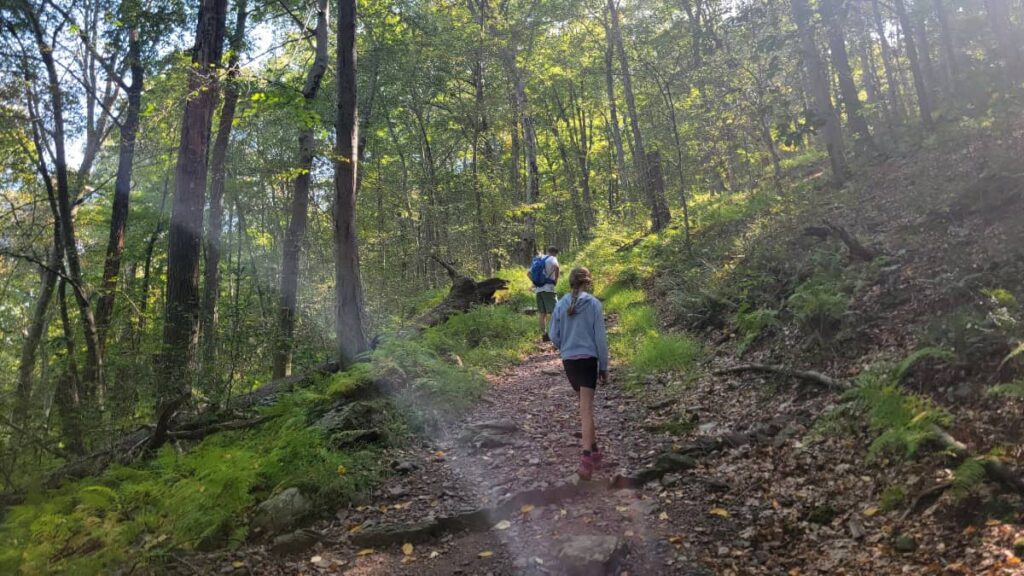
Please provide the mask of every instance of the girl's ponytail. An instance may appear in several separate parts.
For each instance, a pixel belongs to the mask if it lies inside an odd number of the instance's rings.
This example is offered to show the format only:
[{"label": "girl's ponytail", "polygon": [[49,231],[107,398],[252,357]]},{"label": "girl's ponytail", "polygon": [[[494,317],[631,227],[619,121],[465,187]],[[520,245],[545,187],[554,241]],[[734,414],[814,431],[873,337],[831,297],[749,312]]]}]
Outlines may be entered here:
[{"label": "girl's ponytail", "polygon": [[572,270],[569,280],[570,288],[572,289],[570,305],[567,311],[568,316],[573,316],[577,312],[576,307],[580,292],[591,288],[592,284],[592,279],[590,271],[583,267],[578,267]]}]

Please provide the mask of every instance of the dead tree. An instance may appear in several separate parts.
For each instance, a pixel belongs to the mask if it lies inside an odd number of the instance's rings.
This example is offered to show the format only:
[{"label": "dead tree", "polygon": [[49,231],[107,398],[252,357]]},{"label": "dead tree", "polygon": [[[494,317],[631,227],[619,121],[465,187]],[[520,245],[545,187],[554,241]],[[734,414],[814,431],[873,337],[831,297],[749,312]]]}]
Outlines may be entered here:
[{"label": "dead tree", "polygon": [[454,267],[452,263],[447,262],[434,255],[433,259],[444,267],[453,282],[448,294],[441,303],[417,318],[414,323],[417,328],[424,328],[434,326],[442,323],[455,314],[466,311],[475,306],[485,304],[495,304],[495,292],[508,289],[508,281],[500,278],[491,278],[477,282]]}]

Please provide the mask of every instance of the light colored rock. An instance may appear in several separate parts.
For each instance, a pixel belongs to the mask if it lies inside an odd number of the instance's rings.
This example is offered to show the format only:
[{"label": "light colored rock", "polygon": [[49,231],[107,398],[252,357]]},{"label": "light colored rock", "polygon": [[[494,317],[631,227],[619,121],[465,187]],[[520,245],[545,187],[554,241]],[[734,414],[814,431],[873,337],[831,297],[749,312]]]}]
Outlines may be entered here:
[{"label": "light colored rock", "polygon": [[625,542],[620,537],[599,535],[581,535],[571,537],[563,544],[559,550],[558,556],[567,574],[576,575],[598,576],[608,574],[615,574],[627,551]]},{"label": "light colored rock", "polygon": [[268,534],[276,534],[293,528],[312,511],[312,504],[297,488],[291,487],[265,501],[258,506],[253,521],[254,527]]}]

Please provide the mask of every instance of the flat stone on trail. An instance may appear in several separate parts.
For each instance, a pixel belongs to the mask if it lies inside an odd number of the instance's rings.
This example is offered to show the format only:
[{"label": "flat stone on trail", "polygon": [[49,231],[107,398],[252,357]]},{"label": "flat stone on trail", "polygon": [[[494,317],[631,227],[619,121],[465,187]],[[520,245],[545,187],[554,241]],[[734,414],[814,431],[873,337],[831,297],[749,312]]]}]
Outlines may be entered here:
[{"label": "flat stone on trail", "polygon": [[561,546],[558,556],[567,574],[594,576],[609,574],[615,574],[627,551],[625,543],[621,538],[613,536],[593,535],[572,536]]}]

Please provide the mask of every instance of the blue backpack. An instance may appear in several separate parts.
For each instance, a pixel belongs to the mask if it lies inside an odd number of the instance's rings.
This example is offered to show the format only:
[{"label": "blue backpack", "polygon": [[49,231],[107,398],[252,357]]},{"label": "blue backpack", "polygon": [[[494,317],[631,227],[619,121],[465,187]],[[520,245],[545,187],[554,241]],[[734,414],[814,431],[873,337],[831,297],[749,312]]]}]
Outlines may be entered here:
[{"label": "blue backpack", "polygon": [[535,256],[532,261],[528,274],[535,287],[542,287],[548,284],[554,284],[553,280],[547,276],[545,270],[547,261],[550,256]]}]

